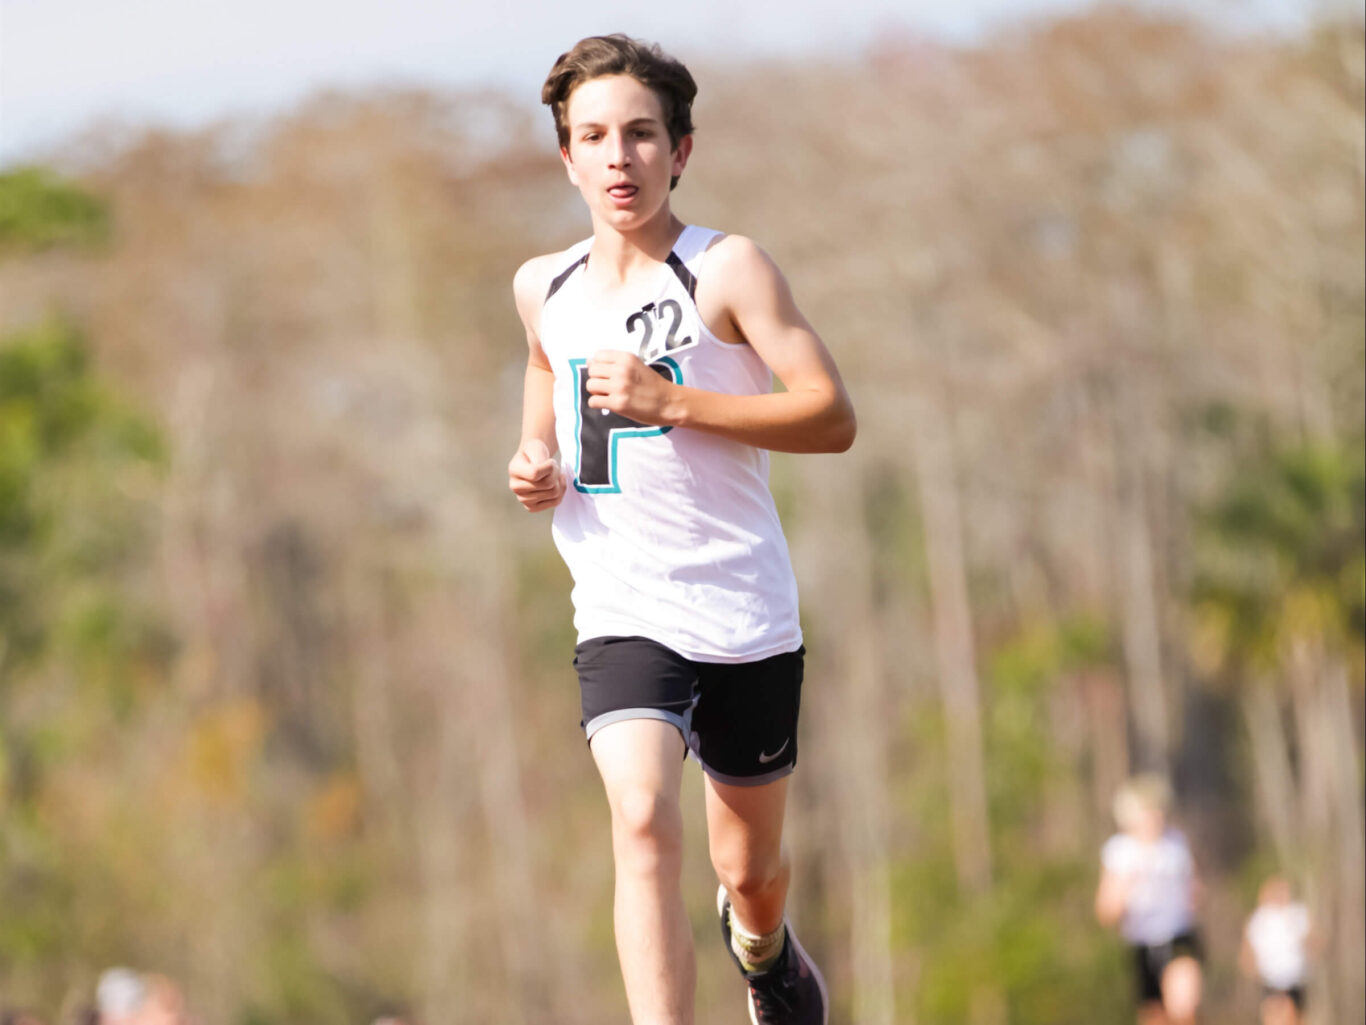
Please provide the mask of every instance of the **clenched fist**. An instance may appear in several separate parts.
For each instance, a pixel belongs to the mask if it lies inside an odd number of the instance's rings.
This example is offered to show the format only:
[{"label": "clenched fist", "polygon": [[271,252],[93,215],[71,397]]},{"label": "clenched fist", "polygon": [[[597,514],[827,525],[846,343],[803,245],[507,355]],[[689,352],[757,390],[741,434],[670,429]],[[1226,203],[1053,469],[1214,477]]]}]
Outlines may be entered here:
[{"label": "clenched fist", "polygon": [[536,512],[555,507],[562,499],[566,489],[566,479],[558,463],[551,455],[545,443],[533,438],[522,446],[509,463],[509,487],[517,499],[528,512]]},{"label": "clenched fist", "polygon": [[642,424],[669,426],[668,407],[677,388],[666,376],[668,371],[659,366],[648,366],[635,354],[614,350],[600,350],[588,361],[586,386],[590,396],[588,403],[589,408],[609,410]]}]

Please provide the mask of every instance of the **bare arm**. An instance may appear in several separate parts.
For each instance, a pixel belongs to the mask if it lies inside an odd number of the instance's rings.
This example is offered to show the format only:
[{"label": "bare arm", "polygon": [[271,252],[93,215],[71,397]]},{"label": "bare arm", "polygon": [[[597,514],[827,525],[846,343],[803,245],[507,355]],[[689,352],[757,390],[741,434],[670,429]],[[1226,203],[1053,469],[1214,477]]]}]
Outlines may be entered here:
[{"label": "bare arm", "polygon": [[610,409],[643,423],[686,427],[712,433],[764,449],[793,452],[841,452],[851,447],[857,429],[853,407],[835,364],[821,339],[798,309],[787,282],[773,261],[749,239],[728,235],[708,253],[706,273],[698,288],[698,308],[722,341],[747,342],[783,384],[787,391],[758,395],[731,395],[676,385],[661,378],[630,353],[599,351],[589,363],[589,407]]},{"label": "bare arm", "polygon": [[1132,875],[1118,873],[1105,868],[1102,873],[1095,900],[1095,913],[1099,922],[1107,928],[1116,926],[1123,917],[1133,885],[1134,879]]},{"label": "bare arm", "polygon": [[1256,978],[1258,974],[1255,955],[1248,933],[1245,928],[1239,951],[1238,963],[1241,971],[1247,978]]},{"label": "bare arm", "polygon": [[514,292],[519,313],[525,328],[529,353],[524,385],[521,440],[508,468],[510,490],[527,511],[534,512],[554,507],[562,500],[567,484],[554,456],[556,450],[555,425],[553,406],[553,371],[539,341],[539,311],[545,287],[546,267],[543,257],[522,265],[514,279]]}]

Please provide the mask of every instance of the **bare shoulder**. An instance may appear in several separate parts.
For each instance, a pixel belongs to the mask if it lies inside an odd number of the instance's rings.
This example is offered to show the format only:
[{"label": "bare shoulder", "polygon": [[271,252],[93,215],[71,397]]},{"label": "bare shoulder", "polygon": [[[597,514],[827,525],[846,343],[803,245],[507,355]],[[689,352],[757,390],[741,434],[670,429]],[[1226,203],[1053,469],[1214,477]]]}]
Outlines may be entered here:
[{"label": "bare shoulder", "polygon": [[772,257],[752,239],[742,235],[725,235],[714,242],[707,251],[706,261],[699,279],[697,301],[704,314],[719,322],[728,317],[739,325],[741,321],[757,314],[788,309],[793,303],[788,282]]},{"label": "bare shoulder", "polygon": [[723,280],[734,274],[750,275],[778,273],[778,268],[770,256],[753,240],[745,235],[727,234],[718,237],[707,249],[706,261],[708,274]]},{"label": "bare shoulder", "polygon": [[544,298],[557,267],[565,255],[561,251],[533,257],[522,264],[515,273],[513,280],[513,290],[519,309],[537,305]]},{"label": "bare shoulder", "polygon": [[731,234],[718,238],[707,251],[706,262],[699,283],[699,292],[704,285],[712,289],[712,298],[732,312],[742,308],[755,309],[791,303],[791,294],[787,280],[775,261],[757,242],[747,236]]},{"label": "bare shoulder", "polygon": [[539,337],[541,310],[554,277],[563,268],[567,255],[567,250],[533,257],[522,264],[514,274],[513,289],[517,311],[528,333],[529,343]]}]

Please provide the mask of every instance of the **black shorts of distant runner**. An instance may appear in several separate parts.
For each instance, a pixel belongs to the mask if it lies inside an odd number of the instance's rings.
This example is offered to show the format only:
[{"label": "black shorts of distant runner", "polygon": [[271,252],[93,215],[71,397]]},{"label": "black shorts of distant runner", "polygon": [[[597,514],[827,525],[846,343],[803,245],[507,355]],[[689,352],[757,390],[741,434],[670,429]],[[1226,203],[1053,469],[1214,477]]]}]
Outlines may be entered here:
[{"label": "black shorts of distant runner", "polygon": [[1178,935],[1166,943],[1153,945],[1137,945],[1132,948],[1140,1003],[1160,1002],[1162,998],[1161,978],[1167,966],[1181,957],[1190,957],[1198,961],[1203,961],[1203,949],[1198,932],[1190,931]]},{"label": "black shorts of distant runner", "polygon": [[1299,1012],[1303,1012],[1305,1008],[1305,988],[1301,986],[1295,986],[1287,988],[1280,988],[1268,986],[1263,986],[1263,999],[1278,996],[1289,998]]}]

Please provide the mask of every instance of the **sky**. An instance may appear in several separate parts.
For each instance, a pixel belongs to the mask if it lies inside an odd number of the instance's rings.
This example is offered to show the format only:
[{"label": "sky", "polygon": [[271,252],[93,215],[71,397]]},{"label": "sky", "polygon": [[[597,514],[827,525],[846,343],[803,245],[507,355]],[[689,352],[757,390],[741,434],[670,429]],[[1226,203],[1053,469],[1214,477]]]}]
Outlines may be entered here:
[{"label": "sky", "polygon": [[[653,4],[605,0],[214,0],[0,0],[0,166],[41,158],[43,150],[99,121],[187,128],[228,116],[277,112],[324,88],[392,84],[443,86],[495,85],[534,101],[553,59],[583,36],[618,31],[659,42],[686,63],[720,56],[740,60],[759,56],[857,52],[883,34],[902,31],[966,44],[1019,21],[1088,7],[1094,0],[700,0]],[[1322,0],[1145,0],[1147,5],[1238,20],[1259,26],[1298,28]]]}]

